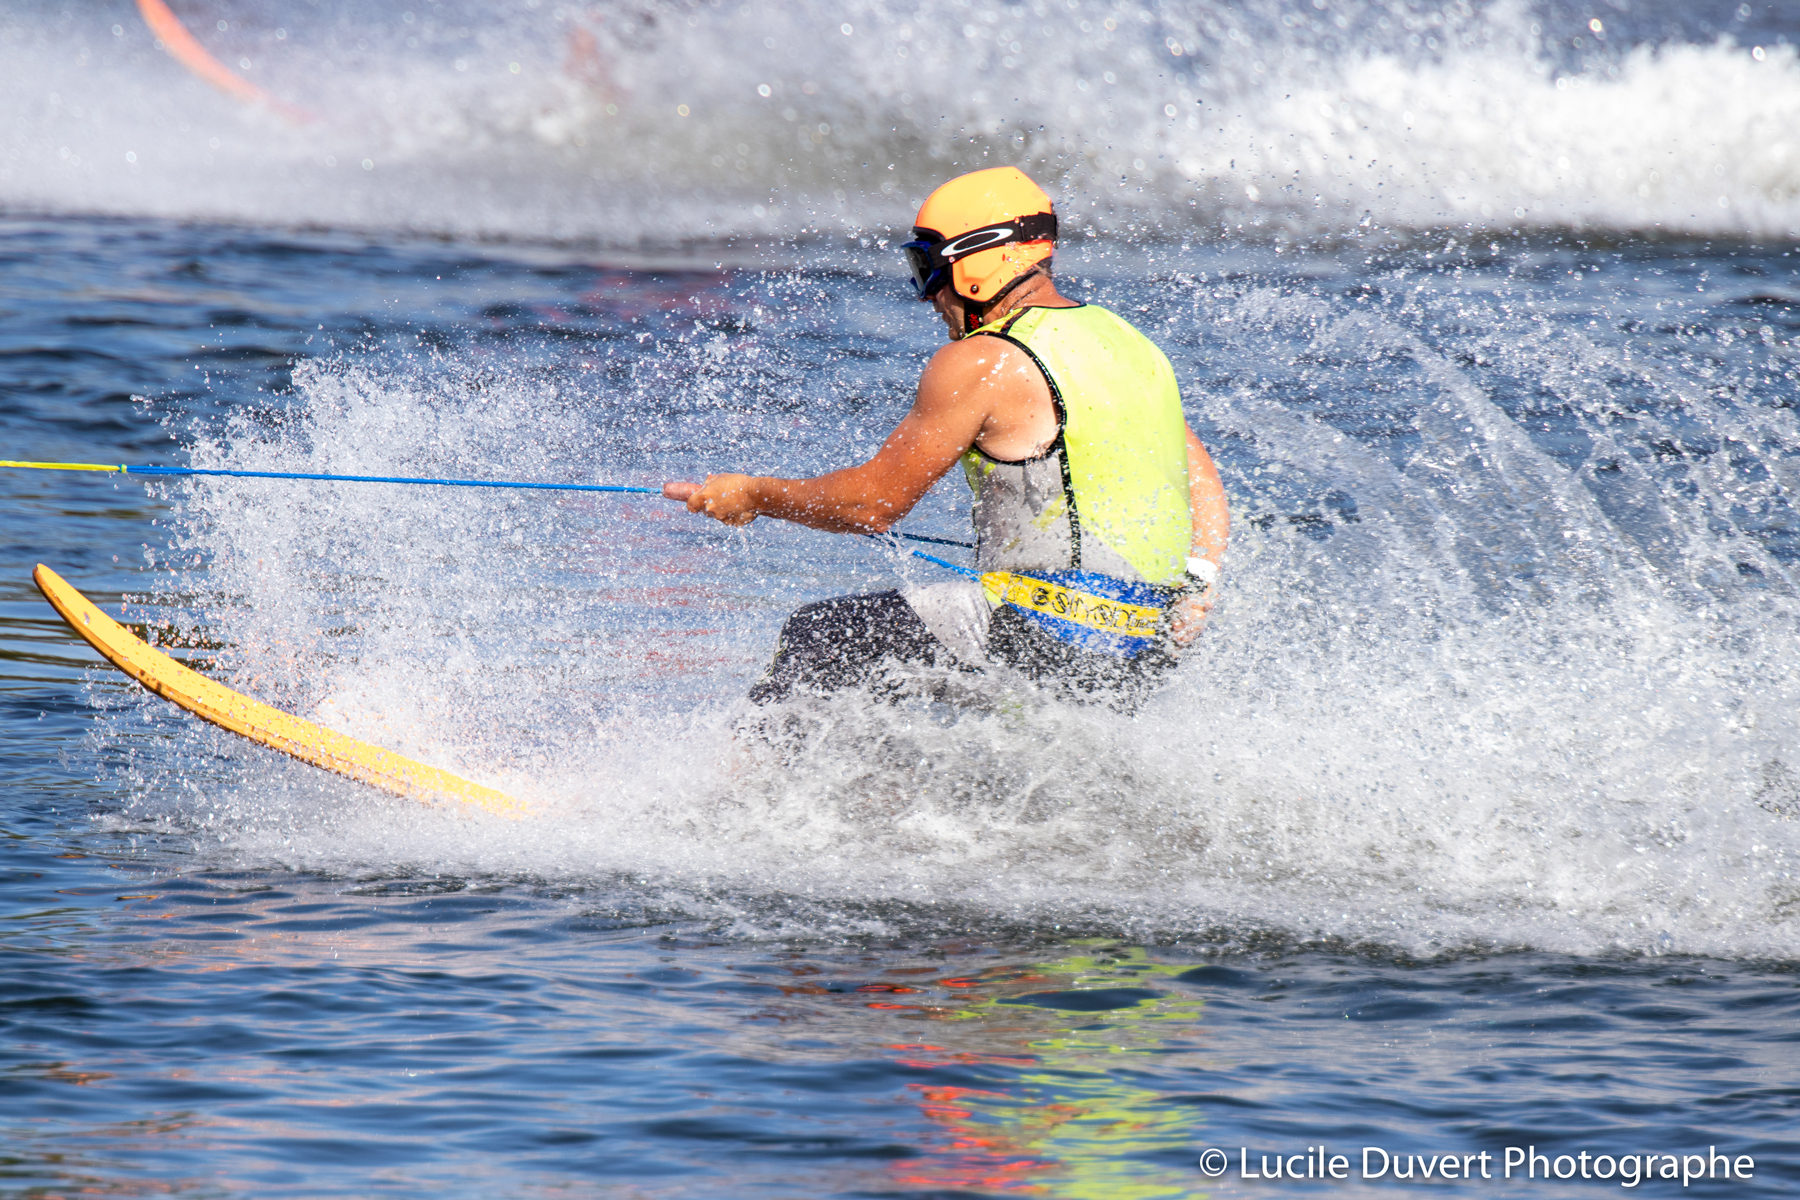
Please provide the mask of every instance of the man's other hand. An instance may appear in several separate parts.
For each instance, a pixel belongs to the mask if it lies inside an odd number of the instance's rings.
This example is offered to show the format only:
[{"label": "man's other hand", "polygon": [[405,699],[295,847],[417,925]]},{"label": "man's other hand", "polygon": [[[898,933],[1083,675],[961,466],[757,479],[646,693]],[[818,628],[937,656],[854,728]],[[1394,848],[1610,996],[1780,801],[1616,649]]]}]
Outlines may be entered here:
[{"label": "man's other hand", "polygon": [[1169,611],[1169,634],[1178,647],[1185,648],[1197,638],[1203,629],[1215,598],[1215,589],[1209,588],[1203,592],[1184,596],[1174,602]]}]

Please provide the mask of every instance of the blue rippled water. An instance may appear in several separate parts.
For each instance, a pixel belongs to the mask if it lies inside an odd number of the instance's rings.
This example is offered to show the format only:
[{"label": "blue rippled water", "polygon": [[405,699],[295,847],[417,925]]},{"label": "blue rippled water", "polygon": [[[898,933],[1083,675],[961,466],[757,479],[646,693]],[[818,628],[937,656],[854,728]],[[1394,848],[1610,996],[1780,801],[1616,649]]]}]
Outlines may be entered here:
[{"label": "blue rippled water", "polygon": [[[1133,719],[1041,701],[807,705],[786,759],[752,753],[730,731],[783,615],[802,601],[931,575],[876,544],[764,523],[731,533],[653,498],[0,472],[0,1196],[1158,1197],[1273,1192],[1601,1195],[1650,1163],[1628,1194],[1800,1194],[1800,595],[1800,360],[1800,71],[1784,6],[1358,4],[726,7],[650,2],[604,8],[173,6],[215,54],[313,119],[234,105],[162,56],[130,5],[0,9],[0,90],[19,119],[0,133],[0,443],[7,458],[644,484],[720,469],[813,472],[869,452],[903,411],[939,327],[906,298],[888,242],[930,180],[1005,155],[1051,181],[1073,231],[1057,262],[1069,291],[1123,311],[1168,349],[1235,510],[1224,604],[1168,689]],[[100,666],[29,584],[41,561],[185,660],[265,700],[528,798],[540,814],[524,823],[412,806],[258,749],[184,716]],[[956,537],[967,503],[947,480],[906,527]],[[1433,1181],[1365,1176],[1364,1147],[1429,1162]],[[1284,1177],[1311,1154],[1345,1179]]]}]

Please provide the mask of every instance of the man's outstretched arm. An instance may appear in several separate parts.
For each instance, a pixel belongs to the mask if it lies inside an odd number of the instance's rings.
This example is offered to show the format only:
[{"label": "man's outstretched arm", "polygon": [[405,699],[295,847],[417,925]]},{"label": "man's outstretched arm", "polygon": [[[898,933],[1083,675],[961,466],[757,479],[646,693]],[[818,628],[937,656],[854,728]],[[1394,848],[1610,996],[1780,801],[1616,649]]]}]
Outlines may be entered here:
[{"label": "man's outstretched arm", "polygon": [[833,532],[883,532],[899,521],[982,434],[999,391],[1016,370],[1021,353],[999,339],[981,338],[953,343],[937,352],[921,378],[915,404],[875,455],[865,463],[805,480],[730,474],[709,476],[705,484],[673,483],[664,486],[664,496],[685,501],[690,512],[703,513],[738,527],[766,515]]}]

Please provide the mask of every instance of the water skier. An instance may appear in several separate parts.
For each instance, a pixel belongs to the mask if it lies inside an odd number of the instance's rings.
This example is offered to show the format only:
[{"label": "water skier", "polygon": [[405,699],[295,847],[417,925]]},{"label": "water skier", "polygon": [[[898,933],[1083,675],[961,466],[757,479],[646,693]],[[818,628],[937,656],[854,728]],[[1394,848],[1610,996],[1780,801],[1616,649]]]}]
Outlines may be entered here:
[{"label": "water skier", "polygon": [[710,474],[704,485],[671,483],[664,494],[733,527],[764,515],[836,532],[884,532],[901,519],[951,466],[961,461],[972,491],[980,580],[961,579],[807,604],[785,621],[771,667],[750,693],[759,704],[784,699],[797,690],[826,691],[876,682],[889,663],[972,669],[1007,667],[1082,695],[1129,699],[1143,695],[1175,664],[1177,651],[1195,638],[1210,604],[1230,526],[1227,501],[1210,455],[1185,421],[1173,369],[1164,353],[1120,316],[1059,295],[1050,273],[1057,226],[1050,198],[1022,172],[1008,166],[968,173],[937,188],[920,208],[906,253],[918,299],[932,303],[947,325],[951,342],[935,354],[920,379],[915,404],[870,461],[808,480]]}]

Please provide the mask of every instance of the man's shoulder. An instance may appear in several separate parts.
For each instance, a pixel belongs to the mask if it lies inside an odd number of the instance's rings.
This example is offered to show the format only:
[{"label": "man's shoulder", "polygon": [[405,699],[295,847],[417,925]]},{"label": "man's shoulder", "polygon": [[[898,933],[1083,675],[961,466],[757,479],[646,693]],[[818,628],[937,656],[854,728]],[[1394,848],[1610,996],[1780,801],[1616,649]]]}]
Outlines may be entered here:
[{"label": "man's shoulder", "polygon": [[978,410],[988,414],[1017,400],[1029,399],[1033,389],[1045,387],[1043,374],[1030,352],[1005,338],[985,335],[962,338],[937,350],[920,380],[918,403],[928,409],[946,406],[961,410]]},{"label": "man's shoulder", "polygon": [[927,369],[933,372],[963,372],[986,373],[1006,364],[1010,359],[1022,357],[1024,353],[1019,346],[1005,337],[983,332],[948,343],[934,354]]}]

